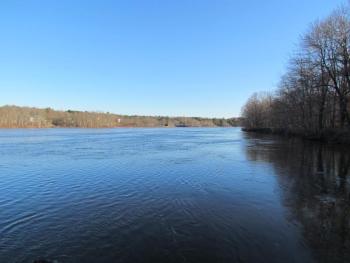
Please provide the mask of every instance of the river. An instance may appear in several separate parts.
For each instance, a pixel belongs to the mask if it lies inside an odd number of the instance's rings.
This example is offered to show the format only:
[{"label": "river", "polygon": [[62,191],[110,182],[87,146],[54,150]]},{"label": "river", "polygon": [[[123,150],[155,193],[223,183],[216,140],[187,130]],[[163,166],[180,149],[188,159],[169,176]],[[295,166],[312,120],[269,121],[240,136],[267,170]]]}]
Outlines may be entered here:
[{"label": "river", "polygon": [[57,262],[238,262],[350,262],[350,147],[333,146],[312,142],[242,132],[239,128],[181,128],[135,129],[121,128],[117,129],[20,129],[0,130],[0,262],[32,262],[37,259],[45,259]]}]

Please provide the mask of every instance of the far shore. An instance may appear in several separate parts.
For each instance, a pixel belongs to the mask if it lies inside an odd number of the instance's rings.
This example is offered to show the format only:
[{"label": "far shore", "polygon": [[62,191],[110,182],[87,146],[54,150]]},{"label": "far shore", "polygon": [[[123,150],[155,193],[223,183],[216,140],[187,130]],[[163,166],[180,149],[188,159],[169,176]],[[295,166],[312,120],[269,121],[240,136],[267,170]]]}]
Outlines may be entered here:
[{"label": "far shore", "polygon": [[70,110],[64,111],[55,110],[50,108],[40,108],[11,106],[10,105],[0,107],[0,128],[164,128],[187,127],[236,127],[241,125],[241,118],[216,118],[194,117],[180,117],[158,116],[124,115],[106,112],[94,112]]},{"label": "far shore", "polygon": [[0,130],[16,130],[20,129],[27,130],[38,130],[49,129],[47,130],[54,129],[92,129],[90,130],[97,129],[179,129],[183,128],[184,129],[199,128],[199,129],[203,128],[208,129],[206,128],[215,129],[220,129],[241,128],[243,131],[243,128],[239,126],[191,126],[181,127],[171,126],[173,127],[167,126],[152,126],[154,127],[148,126],[127,126],[107,127],[65,127],[58,126],[54,127],[0,127]]}]

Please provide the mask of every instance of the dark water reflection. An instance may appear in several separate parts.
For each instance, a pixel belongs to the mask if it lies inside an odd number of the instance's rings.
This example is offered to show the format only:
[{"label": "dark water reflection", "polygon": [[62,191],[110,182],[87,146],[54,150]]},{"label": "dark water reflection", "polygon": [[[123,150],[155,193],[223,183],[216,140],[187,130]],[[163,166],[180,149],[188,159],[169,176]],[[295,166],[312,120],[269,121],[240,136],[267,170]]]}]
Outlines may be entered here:
[{"label": "dark water reflection", "polygon": [[283,204],[289,209],[289,216],[300,223],[303,235],[317,262],[350,262],[350,165],[350,156],[348,146],[334,146],[311,142],[307,142],[296,139],[287,140],[269,136],[252,134],[246,134],[245,138],[251,143],[246,149],[248,158],[254,161],[271,163],[278,177],[277,179],[282,189]]},{"label": "dark water reflection", "polygon": [[108,130],[53,129],[49,130],[0,130],[0,262],[31,262],[39,257],[64,262],[350,262],[350,154],[347,147],[334,147],[297,140],[287,140],[274,137],[242,133],[239,129],[124,129]]}]

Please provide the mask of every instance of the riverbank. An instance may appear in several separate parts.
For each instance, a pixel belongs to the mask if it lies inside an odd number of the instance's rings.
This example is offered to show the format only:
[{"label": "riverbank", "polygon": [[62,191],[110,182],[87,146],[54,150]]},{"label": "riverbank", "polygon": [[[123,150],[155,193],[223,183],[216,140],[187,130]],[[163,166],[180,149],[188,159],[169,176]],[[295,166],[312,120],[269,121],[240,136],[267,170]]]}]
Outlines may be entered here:
[{"label": "riverbank", "polygon": [[350,129],[325,129],[321,131],[316,132],[312,131],[298,130],[297,129],[293,130],[282,129],[266,128],[242,128],[242,131],[247,132],[252,132],[266,134],[270,134],[288,137],[298,137],[306,140],[310,140],[323,142],[335,144],[350,144]]},{"label": "riverbank", "polygon": [[135,127],[139,128],[178,127],[231,127],[240,126],[241,122],[240,118],[217,118],[189,117],[150,116],[134,115],[124,115],[106,112],[94,112],[70,110],[65,111],[48,108],[43,109],[30,107],[8,106],[2,106],[0,109],[0,128],[120,128]]}]

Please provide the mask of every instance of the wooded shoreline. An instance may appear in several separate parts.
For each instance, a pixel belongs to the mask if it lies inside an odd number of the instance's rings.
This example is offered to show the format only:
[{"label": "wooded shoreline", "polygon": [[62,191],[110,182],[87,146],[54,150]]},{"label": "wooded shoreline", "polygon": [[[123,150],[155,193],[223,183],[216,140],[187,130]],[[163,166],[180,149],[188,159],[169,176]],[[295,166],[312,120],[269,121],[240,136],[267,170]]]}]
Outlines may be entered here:
[{"label": "wooded shoreline", "polygon": [[247,132],[259,133],[264,134],[268,134],[286,137],[296,137],[311,141],[317,141],[326,143],[337,144],[350,144],[350,131],[345,129],[327,129],[320,131],[310,132],[312,131],[290,130],[284,129],[262,128],[242,128],[242,131]]},{"label": "wooded shoreline", "polygon": [[253,94],[248,100],[242,109],[243,123],[244,130],[265,133],[301,137],[307,139],[328,142],[350,144],[350,12],[350,6],[345,6],[337,9],[327,17],[312,24],[306,33],[302,35],[299,46],[290,59],[286,71],[282,76],[275,92],[262,92]]},{"label": "wooded shoreline", "polygon": [[148,116],[139,116],[135,115],[131,116],[111,113],[80,111],[69,110],[65,111],[59,111],[48,108],[42,109],[29,107],[9,106],[4,106],[0,108],[0,128],[123,128],[135,128],[170,127],[235,127],[241,125],[241,118],[229,118],[231,119],[217,118],[187,117]]}]

